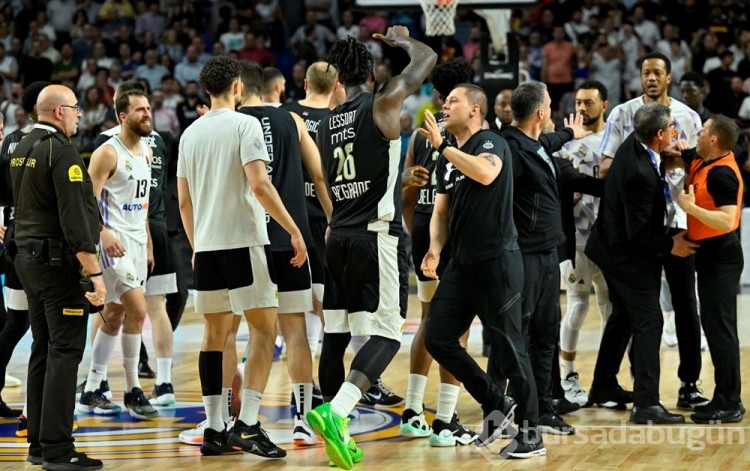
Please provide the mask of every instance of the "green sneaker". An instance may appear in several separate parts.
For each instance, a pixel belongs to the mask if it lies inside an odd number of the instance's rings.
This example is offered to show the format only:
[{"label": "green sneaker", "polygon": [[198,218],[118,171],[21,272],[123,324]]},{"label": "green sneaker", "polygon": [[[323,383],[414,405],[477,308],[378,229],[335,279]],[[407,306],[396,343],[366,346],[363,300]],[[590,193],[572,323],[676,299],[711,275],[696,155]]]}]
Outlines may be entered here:
[{"label": "green sneaker", "polygon": [[323,438],[325,442],[325,451],[331,461],[338,467],[349,471],[353,465],[353,458],[349,446],[352,441],[347,426],[347,421],[343,418],[338,416],[332,412],[330,403],[325,403],[309,411],[306,415],[307,421],[315,433]]},{"label": "green sneaker", "polygon": [[[352,458],[352,462],[355,463],[362,461],[364,454],[363,450],[357,446],[353,438],[350,437],[350,440],[347,446],[348,449]],[[336,467],[336,465],[333,461],[329,461],[329,467]],[[349,421],[349,419],[346,419],[347,424]]]}]

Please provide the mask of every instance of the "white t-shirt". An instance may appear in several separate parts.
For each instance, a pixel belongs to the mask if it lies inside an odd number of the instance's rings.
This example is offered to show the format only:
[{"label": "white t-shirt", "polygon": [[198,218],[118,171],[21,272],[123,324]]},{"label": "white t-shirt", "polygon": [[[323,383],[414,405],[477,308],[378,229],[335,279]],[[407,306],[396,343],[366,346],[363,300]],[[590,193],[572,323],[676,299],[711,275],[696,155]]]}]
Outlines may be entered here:
[{"label": "white t-shirt", "polygon": [[[633,118],[636,111],[644,105],[643,96],[639,96],[614,108],[607,120],[605,131],[599,150],[602,155],[613,157],[620,145],[634,130]],[[702,127],[702,123],[698,114],[688,106],[678,100],[671,98],[670,109],[674,124],[673,140],[685,139],[691,148],[697,145],[698,134]],[[666,177],[672,196],[672,201],[677,202],[677,195],[683,191],[685,174],[684,169],[675,169],[668,172]],[[676,204],[676,213],[673,225],[683,229],[687,228],[687,216],[680,206]]]},{"label": "white t-shirt", "polygon": [[266,216],[263,208],[255,197],[245,175],[244,166],[254,160],[270,161],[266,148],[260,123],[256,118],[227,109],[212,110],[189,126],[183,133],[179,144],[178,177],[187,179],[193,207],[195,252],[223,250],[269,244],[266,226]]}]

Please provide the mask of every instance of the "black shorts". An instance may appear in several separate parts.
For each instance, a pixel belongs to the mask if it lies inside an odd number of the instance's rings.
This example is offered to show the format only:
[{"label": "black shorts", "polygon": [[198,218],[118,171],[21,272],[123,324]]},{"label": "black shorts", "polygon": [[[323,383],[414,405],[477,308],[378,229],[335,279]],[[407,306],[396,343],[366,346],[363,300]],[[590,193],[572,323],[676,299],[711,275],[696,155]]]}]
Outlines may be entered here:
[{"label": "black shorts", "polygon": [[167,228],[163,226],[153,224],[149,224],[149,228],[153,245],[154,267],[153,271],[149,271],[145,285],[145,296],[164,295],[177,292],[177,286],[176,273],[171,250],[169,244],[169,237]]},{"label": "black shorts", "polygon": [[400,314],[403,319],[406,319],[408,307],[409,281],[409,269],[408,258],[406,250],[406,235],[403,233],[398,242],[398,253],[399,287],[399,300]]},{"label": "black shorts", "polygon": [[[424,275],[421,269],[421,265],[424,258],[429,249],[430,241],[430,226],[431,214],[415,212],[413,218],[411,239],[412,237],[412,260],[415,268],[415,272],[418,280],[423,282],[428,281],[433,281],[435,280]],[[444,246],[440,256],[440,261],[436,273],[441,276],[450,259],[450,245],[449,243]]]},{"label": "black shorts", "polygon": [[312,311],[312,285],[311,280],[310,265],[307,260],[300,268],[293,267],[290,262],[294,255],[294,251],[271,251],[271,257],[278,286],[279,298],[278,314],[307,312]]},{"label": "black shorts", "polygon": [[308,248],[308,257],[310,264],[310,268],[313,284],[324,284],[325,266],[325,234],[328,224],[326,220],[316,218],[309,221],[310,228],[312,235],[312,239]]}]

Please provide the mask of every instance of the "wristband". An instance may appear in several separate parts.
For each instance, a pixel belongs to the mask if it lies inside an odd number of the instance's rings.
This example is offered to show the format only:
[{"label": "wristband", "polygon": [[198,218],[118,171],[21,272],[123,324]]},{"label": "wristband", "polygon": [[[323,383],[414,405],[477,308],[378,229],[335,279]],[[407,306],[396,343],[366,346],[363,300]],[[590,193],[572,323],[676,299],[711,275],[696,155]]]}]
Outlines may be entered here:
[{"label": "wristband", "polygon": [[96,273],[91,273],[89,274],[89,278],[92,278],[97,276],[101,276],[104,274],[101,271]]},{"label": "wristband", "polygon": [[442,143],[440,145],[437,149],[438,153],[441,154],[442,154],[447,147],[451,147],[447,140],[443,139]]}]

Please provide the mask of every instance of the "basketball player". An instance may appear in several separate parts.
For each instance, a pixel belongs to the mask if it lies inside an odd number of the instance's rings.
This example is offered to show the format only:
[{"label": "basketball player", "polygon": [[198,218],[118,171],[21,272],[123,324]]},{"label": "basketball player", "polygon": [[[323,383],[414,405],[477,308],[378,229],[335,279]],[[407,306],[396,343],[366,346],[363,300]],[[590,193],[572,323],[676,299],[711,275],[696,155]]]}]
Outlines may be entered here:
[{"label": "basketball player", "polygon": [[153,256],[147,216],[151,175],[150,164],[153,154],[151,148],[141,140],[152,133],[151,108],[143,90],[131,90],[118,95],[115,105],[122,128],[119,134],[113,137],[92,154],[89,168],[95,195],[98,199],[104,226],[101,235],[101,260],[107,292],[103,314],[104,320],[93,342],[91,365],[84,390],[76,407],[81,413],[115,414],[120,412],[120,407],[107,400],[99,389],[121,328],[122,334],[121,340],[126,383],[125,406],[133,417],[141,419],[153,418],[158,414],[143,393],[138,378],[138,366],[142,329],[146,314],[146,302],[142,286],[145,281],[149,264],[153,268]]},{"label": "basketball player", "polygon": [[[567,400],[584,407],[588,402],[588,396],[582,387],[575,366],[576,349],[579,333],[589,309],[589,301],[592,284],[595,289],[600,316],[602,332],[612,310],[606,283],[600,269],[588,259],[583,250],[598,213],[599,198],[586,194],[582,194],[574,206],[576,248],[575,260],[565,260],[560,264],[561,276],[566,284],[567,311],[561,322],[560,335],[560,355],[562,371],[561,384]],[[606,88],[601,82],[590,80],[582,83],[575,93],[576,112],[582,115],[584,128],[592,133],[588,136],[565,143],[557,156],[570,160],[580,172],[597,178],[602,155],[598,151],[605,129],[604,114],[608,105]]]},{"label": "basketball player", "polygon": [[[320,156],[317,148],[307,132],[305,124],[299,116],[284,110],[264,105],[260,95],[263,85],[263,71],[257,63],[244,61],[242,65],[243,102],[238,111],[260,120],[270,161],[268,168],[269,175],[284,204],[307,241],[312,239],[309,227],[303,170],[312,180],[325,220],[329,219],[332,209],[330,200],[321,168]],[[287,363],[296,401],[293,438],[296,445],[311,445],[319,443],[315,435],[304,420],[304,414],[312,409],[313,386],[312,373],[312,360],[307,340],[304,312],[312,310],[312,288],[310,268],[306,260],[300,269],[290,266],[288,261],[292,256],[291,246],[285,232],[274,220],[268,220],[268,228],[272,259],[279,291],[279,326],[287,346]]]},{"label": "basketball player", "polygon": [[[362,453],[349,435],[346,418],[366,391],[375,383],[399,349],[403,323],[399,298],[398,240],[402,233],[400,199],[400,141],[399,118],[404,99],[418,88],[435,65],[438,56],[427,46],[409,37],[407,27],[391,26],[385,35],[373,35],[390,46],[403,48],[411,59],[402,74],[393,78],[379,91],[372,93],[374,59],[364,44],[353,38],[336,41],[331,50],[329,61],[339,72],[339,80],[346,88],[346,101],[335,109],[321,123],[318,136],[325,172],[333,197],[333,215],[326,247],[326,263],[324,303],[325,330],[319,375],[323,396],[334,396],[330,403],[323,404],[307,414],[308,422],[326,442],[326,451],[331,461],[340,468],[351,469],[353,462],[362,460]],[[369,335],[369,339],[353,359],[350,372],[344,382],[344,353],[352,335]]]},{"label": "basketball player", "polygon": [[[427,138],[415,130],[411,138],[405,161],[405,169],[417,165],[427,170],[429,176],[424,186],[407,188],[403,192],[403,210],[405,223],[411,234],[412,246],[412,257],[417,278],[417,295],[422,307],[422,321],[412,342],[410,356],[410,373],[408,378],[405,408],[401,418],[400,435],[410,437],[430,437],[430,446],[447,446],[466,445],[473,442],[477,436],[461,425],[455,411],[461,384],[441,366],[436,417],[430,428],[424,416],[423,402],[427,379],[432,359],[424,347],[426,326],[431,301],[439,280],[426,277],[420,267],[430,243],[430,220],[435,200],[435,190],[438,178],[443,177],[437,174],[437,161],[440,155]],[[462,58],[455,58],[436,66],[431,75],[431,82],[441,97],[447,97],[456,85],[469,82],[472,75],[471,65]],[[437,273],[441,275],[450,258],[450,247],[445,247],[441,253],[441,258]],[[455,138],[444,130],[442,112],[435,116],[438,128],[451,143]],[[462,336],[462,346],[466,346],[468,331]]]},{"label": "basketball player", "polygon": [[[180,142],[177,181],[181,216],[186,233],[194,252],[195,286],[195,310],[205,318],[203,341],[199,355],[199,371],[207,422],[201,451],[202,455],[218,455],[240,450],[268,458],[283,458],[287,453],[271,441],[258,420],[261,399],[271,368],[276,327],[277,288],[271,277],[269,243],[264,210],[291,236],[292,258],[285,262],[301,268],[308,254],[301,232],[285,208],[267,173],[268,155],[260,122],[254,118],[234,111],[242,97],[241,66],[239,62],[226,56],[216,56],[207,60],[200,73],[200,82],[211,98],[211,110],[186,129]],[[238,419],[228,434],[222,418],[222,375],[223,351],[233,328],[234,312],[244,313],[252,339],[246,364],[241,406]]]}]

